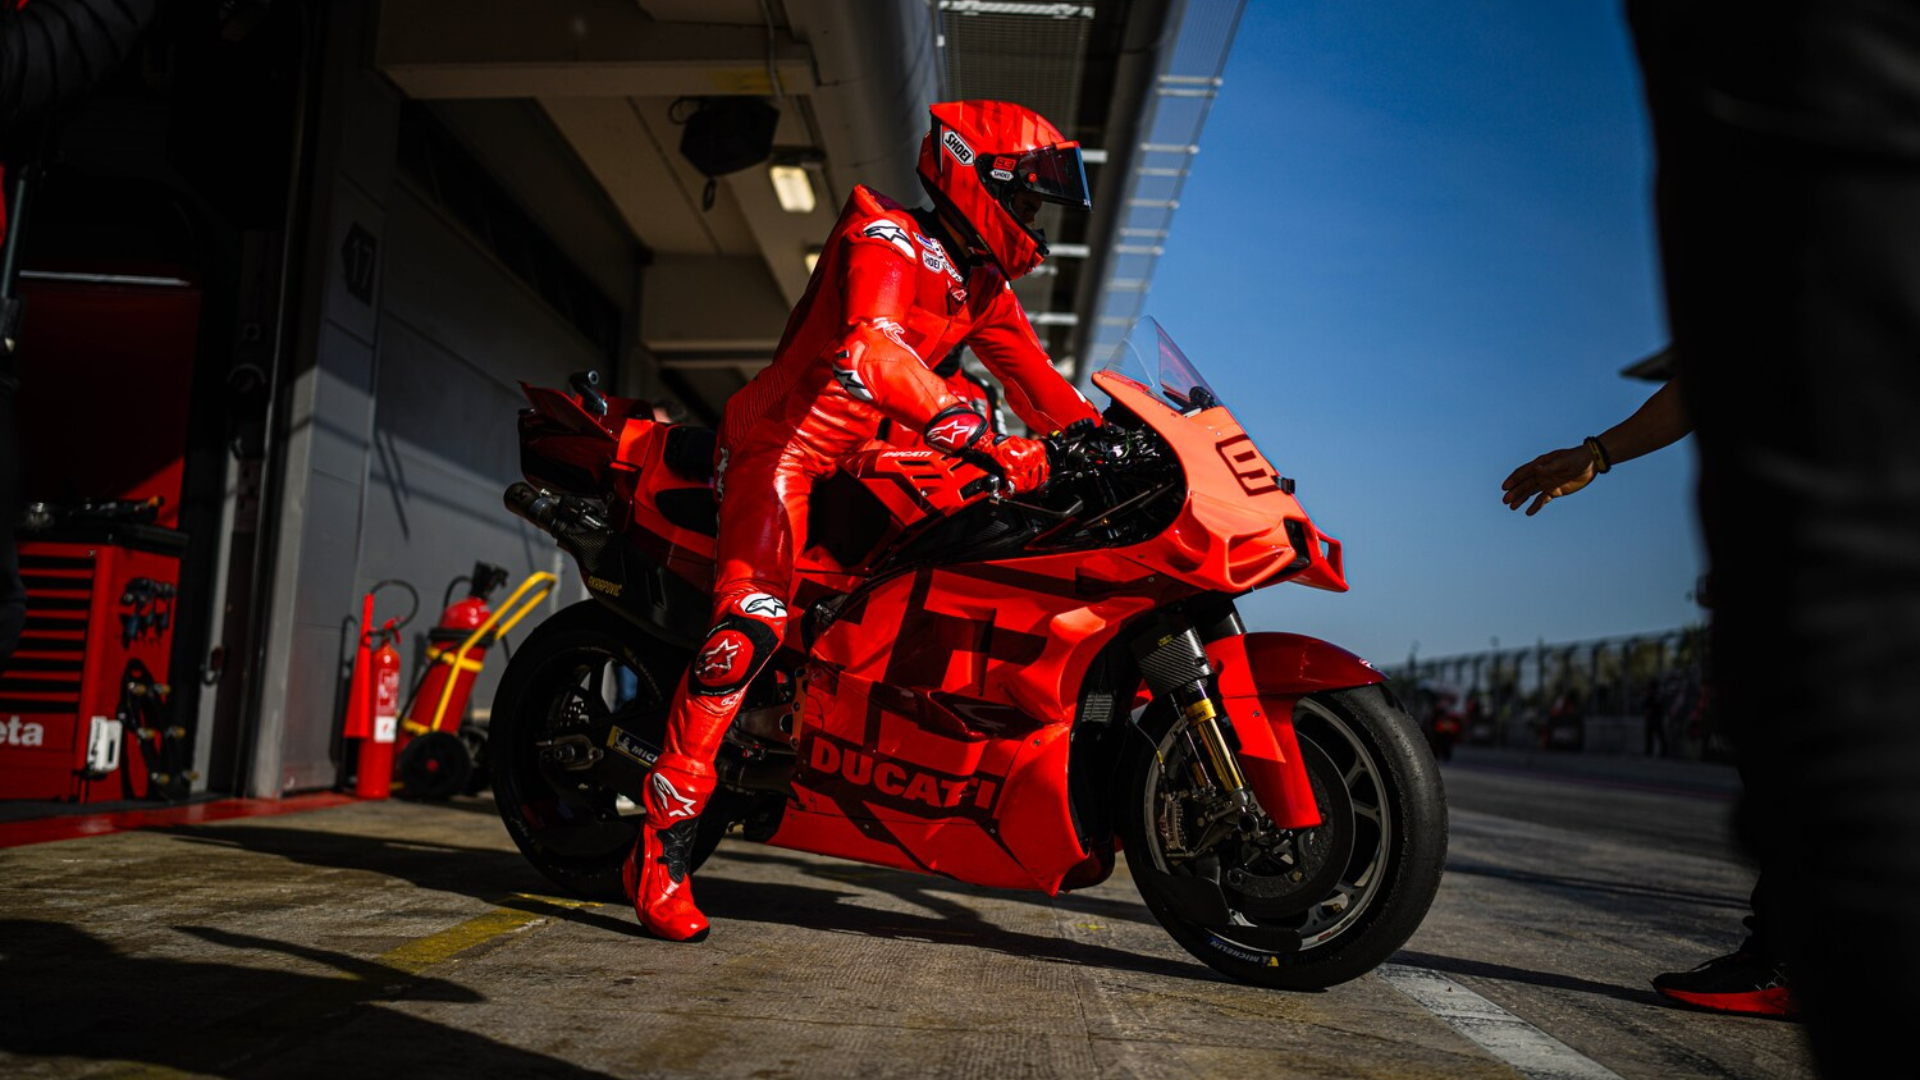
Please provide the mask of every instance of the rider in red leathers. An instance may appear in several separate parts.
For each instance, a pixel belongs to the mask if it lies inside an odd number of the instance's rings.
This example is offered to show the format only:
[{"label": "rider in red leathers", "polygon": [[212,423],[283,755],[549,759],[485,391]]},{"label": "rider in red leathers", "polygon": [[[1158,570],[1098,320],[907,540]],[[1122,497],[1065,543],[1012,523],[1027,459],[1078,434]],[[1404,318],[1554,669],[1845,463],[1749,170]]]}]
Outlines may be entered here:
[{"label": "rider in red leathers", "polygon": [[715,486],[720,505],[712,626],[673,696],[664,749],[647,784],[646,820],[623,874],[643,926],[655,936],[674,941],[701,940],[709,927],[691,897],[688,860],[700,815],[716,783],[712,761],[748,685],[785,638],[795,552],[805,535],[811,486],[889,426],[918,434],[928,447],[972,461],[1000,477],[1008,493],[1032,491],[1048,479],[1046,448],[1036,439],[994,435],[987,417],[930,368],[965,343],[1002,383],[1008,404],[1033,432],[1049,432],[1097,415],[1091,404],[1054,370],[1009,285],[1038,266],[1048,248],[1032,221],[1043,201],[1090,208],[1079,147],[1030,109],[997,101],[935,104],[917,168],[934,208],[912,211],[863,186],[855,187],[821,254],[806,292],[791,316],[773,362],[727,402],[720,433]]}]

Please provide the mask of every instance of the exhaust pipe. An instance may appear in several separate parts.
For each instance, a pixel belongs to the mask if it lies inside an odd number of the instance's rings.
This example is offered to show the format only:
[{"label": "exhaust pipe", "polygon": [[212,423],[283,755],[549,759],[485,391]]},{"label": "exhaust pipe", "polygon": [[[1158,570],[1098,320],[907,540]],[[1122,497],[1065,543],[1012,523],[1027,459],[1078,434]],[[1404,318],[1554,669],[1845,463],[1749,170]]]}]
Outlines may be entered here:
[{"label": "exhaust pipe", "polygon": [[504,493],[504,504],[510,512],[549,533],[553,533],[553,523],[561,505],[560,498],[536,489],[526,482],[515,482]]}]

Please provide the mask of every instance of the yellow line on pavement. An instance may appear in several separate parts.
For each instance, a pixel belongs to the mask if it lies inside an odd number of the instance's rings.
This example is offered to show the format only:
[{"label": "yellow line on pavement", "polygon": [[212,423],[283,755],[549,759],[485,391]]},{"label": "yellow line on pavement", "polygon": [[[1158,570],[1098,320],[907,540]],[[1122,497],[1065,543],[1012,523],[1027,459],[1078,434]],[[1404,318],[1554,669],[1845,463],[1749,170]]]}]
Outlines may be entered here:
[{"label": "yellow line on pavement", "polygon": [[356,965],[364,970],[353,970],[282,1000],[269,1002],[222,1021],[200,1034],[192,1049],[181,1056],[185,1069],[155,1062],[127,1062],[94,1075],[102,1080],[171,1080],[222,1073],[261,1054],[280,1051],[339,1022],[344,1011],[386,998],[396,986],[395,976],[411,978],[486,943],[572,909],[599,907],[599,903],[519,893],[495,901],[507,904],[449,928],[409,942]]},{"label": "yellow line on pavement", "polygon": [[414,975],[500,936],[516,931],[546,916],[534,911],[500,908],[468,920],[451,928],[405,944],[375,957],[373,962],[409,975]]}]

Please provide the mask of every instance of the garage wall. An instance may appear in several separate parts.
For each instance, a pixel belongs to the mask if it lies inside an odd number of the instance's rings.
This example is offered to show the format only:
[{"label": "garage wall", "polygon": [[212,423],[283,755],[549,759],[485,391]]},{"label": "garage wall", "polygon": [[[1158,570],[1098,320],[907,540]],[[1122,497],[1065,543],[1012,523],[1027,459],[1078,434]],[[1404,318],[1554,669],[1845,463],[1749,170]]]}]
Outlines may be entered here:
[{"label": "garage wall", "polygon": [[[585,594],[546,536],[509,515],[500,495],[518,476],[515,415],[523,400],[516,381],[563,386],[567,373],[592,366],[613,377],[614,357],[631,347],[639,265],[624,291],[607,296],[618,331],[592,340],[525,279],[510,269],[437,193],[416,187],[399,166],[402,144],[404,101],[389,81],[371,70],[372,4],[340,0],[327,9],[326,55],[296,347],[278,389],[271,594],[246,792],[259,798],[333,787],[353,750],[338,737],[361,597],[375,582],[395,577],[415,586],[421,605],[401,644],[403,671],[410,681],[450,580],[483,560],[509,569],[509,589],[535,570],[562,574],[549,609]],[[579,297],[580,263],[563,250],[542,248],[542,283]],[[473,701],[485,709],[505,658],[491,655]],[[405,593],[390,589],[379,596],[376,621],[405,613]],[[535,613],[514,634],[520,639],[543,615]],[[594,276],[610,273],[602,251]]]},{"label": "garage wall", "polygon": [[[424,657],[424,634],[436,619],[451,578],[469,574],[475,560],[508,568],[508,585],[493,596],[497,605],[531,572],[545,571],[562,577],[546,610],[584,595],[571,560],[564,560],[550,538],[505,511],[503,489],[520,478],[515,420],[525,400],[517,382],[564,387],[568,373],[594,367],[606,374],[609,363],[516,279],[508,275],[464,232],[402,182],[390,204],[387,222],[388,272],[379,328],[372,449],[360,537],[358,589],[390,577],[410,581],[420,591],[421,609],[401,650],[408,675]],[[505,661],[498,648],[487,659],[472,701],[484,714]],[[544,614],[535,612],[509,639],[521,638]]]}]

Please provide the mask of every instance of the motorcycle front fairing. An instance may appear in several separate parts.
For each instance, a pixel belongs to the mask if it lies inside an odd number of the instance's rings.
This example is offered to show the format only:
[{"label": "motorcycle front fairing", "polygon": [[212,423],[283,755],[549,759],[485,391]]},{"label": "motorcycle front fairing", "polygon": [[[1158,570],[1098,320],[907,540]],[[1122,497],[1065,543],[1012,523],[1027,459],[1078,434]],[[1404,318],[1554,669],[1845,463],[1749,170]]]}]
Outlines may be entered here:
[{"label": "motorcycle front fairing", "polygon": [[[1112,365],[1092,376],[1095,386],[1153,430],[1175,450],[1187,480],[1186,501],[1172,525],[1152,541],[1128,550],[1128,555],[1204,590],[1231,596],[1285,581],[1333,591],[1347,591],[1340,542],[1319,531],[1292,491],[1292,482],[1281,477],[1236,419],[1156,323],[1143,318]],[[1330,643],[1298,634],[1248,633],[1207,643],[1206,649],[1225,711],[1240,744],[1237,756],[1261,807],[1281,827],[1303,829],[1321,823],[1292,724],[1293,703],[1312,693],[1378,683],[1385,678],[1367,662]],[[1156,356],[1159,377],[1146,374],[1143,354]]]},{"label": "motorcycle front fairing", "polygon": [[1103,370],[1093,375],[1094,384],[1173,447],[1186,478],[1186,499],[1176,519],[1159,537],[1128,552],[1142,563],[1173,574],[1200,590],[1235,595],[1284,579],[1333,591],[1346,591],[1339,541],[1320,532],[1291,490],[1292,482],[1280,476],[1227,407],[1217,405],[1186,411],[1177,410],[1130,375]]},{"label": "motorcycle front fairing", "polygon": [[[1068,791],[1067,756],[1078,697],[1095,656],[1137,617],[1200,593],[1237,594],[1271,581],[1297,579],[1328,588],[1344,588],[1337,543],[1320,534],[1227,410],[1216,406],[1187,416],[1158,402],[1135,382],[1102,372],[1095,384],[1148,424],[1175,450],[1187,481],[1180,512],[1153,538],[1121,547],[923,567],[885,577],[863,591],[813,645],[796,735],[799,753],[791,803],[770,843],[1000,886],[1055,891],[1100,857],[1080,830]],[[1330,645],[1292,635],[1247,635],[1209,646],[1224,705],[1237,726],[1254,794],[1283,827],[1306,828],[1320,822],[1292,729],[1292,701],[1332,679],[1365,682],[1371,671]]]}]

